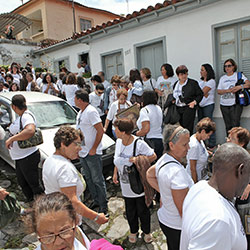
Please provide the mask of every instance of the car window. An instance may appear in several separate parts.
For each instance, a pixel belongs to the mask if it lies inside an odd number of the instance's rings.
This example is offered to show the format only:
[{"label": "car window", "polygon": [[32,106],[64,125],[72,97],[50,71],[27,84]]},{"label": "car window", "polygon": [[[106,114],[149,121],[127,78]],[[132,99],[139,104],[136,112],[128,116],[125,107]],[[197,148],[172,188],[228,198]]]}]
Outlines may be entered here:
[{"label": "car window", "polygon": [[64,101],[49,101],[45,102],[29,103],[27,105],[29,110],[33,113],[36,119],[37,125],[40,128],[49,128],[59,126],[65,124],[75,124],[76,122],[76,113],[69,104]]},{"label": "car window", "polygon": [[11,123],[10,114],[10,109],[6,106],[5,105],[0,103],[0,125],[4,128],[5,128]]}]

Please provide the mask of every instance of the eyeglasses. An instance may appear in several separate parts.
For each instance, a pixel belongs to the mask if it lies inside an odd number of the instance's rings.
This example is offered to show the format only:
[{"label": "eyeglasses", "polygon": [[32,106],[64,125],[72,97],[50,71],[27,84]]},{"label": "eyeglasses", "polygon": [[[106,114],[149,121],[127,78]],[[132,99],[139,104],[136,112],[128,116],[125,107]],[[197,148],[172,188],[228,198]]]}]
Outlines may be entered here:
[{"label": "eyeglasses", "polygon": [[228,68],[233,67],[233,65],[232,65],[224,65],[225,68],[229,67]]},{"label": "eyeglasses", "polygon": [[73,236],[74,235],[74,231],[76,227],[77,226],[74,226],[72,227],[60,232],[61,233],[56,234],[52,234],[40,237],[39,236],[37,237],[39,241],[43,244],[53,244],[55,241],[57,236],[58,236],[62,239],[64,240],[69,238]]},{"label": "eyeglasses", "polygon": [[97,93],[101,95],[102,94],[105,92],[101,91],[97,91]]}]

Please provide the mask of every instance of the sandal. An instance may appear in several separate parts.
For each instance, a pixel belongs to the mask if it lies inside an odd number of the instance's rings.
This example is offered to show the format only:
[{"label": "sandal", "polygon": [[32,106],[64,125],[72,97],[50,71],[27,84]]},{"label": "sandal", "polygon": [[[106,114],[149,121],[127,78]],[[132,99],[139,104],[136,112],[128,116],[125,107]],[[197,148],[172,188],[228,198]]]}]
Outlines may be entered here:
[{"label": "sandal", "polygon": [[133,234],[131,233],[128,237],[129,242],[133,244],[136,243],[137,239],[137,234]]},{"label": "sandal", "polygon": [[147,243],[147,244],[152,242],[152,237],[150,233],[148,234],[144,234],[144,237],[143,238],[145,243]]}]

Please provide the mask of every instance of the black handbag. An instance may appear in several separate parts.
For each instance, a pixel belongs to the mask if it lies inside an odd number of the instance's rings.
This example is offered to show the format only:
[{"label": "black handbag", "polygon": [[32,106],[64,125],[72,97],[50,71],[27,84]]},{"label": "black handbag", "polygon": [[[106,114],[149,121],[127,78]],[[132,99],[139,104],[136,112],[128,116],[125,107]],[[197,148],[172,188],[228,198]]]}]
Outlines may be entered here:
[{"label": "black handbag", "polygon": [[[18,143],[19,147],[23,149],[36,146],[42,144],[43,142],[43,138],[41,130],[38,128],[36,128],[34,135],[28,139],[22,141],[18,141]],[[22,122],[22,115],[20,118],[20,131],[24,130],[23,129]],[[34,120],[35,122],[35,120],[32,114],[30,113],[29,113],[32,117]]]},{"label": "black handbag", "polygon": [[[144,188],[141,181],[140,175],[135,164],[131,165],[133,166],[127,166],[127,170],[129,179],[130,186],[133,192],[137,194],[140,194],[144,192]],[[133,154],[134,157],[136,154],[136,145],[139,138],[137,138],[134,143]]]},{"label": "black handbag", "polygon": [[4,200],[0,200],[0,230],[6,226],[8,224],[12,222],[19,216],[21,209],[21,207],[16,198],[14,193],[10,193],[10,194],[6,196]]}]

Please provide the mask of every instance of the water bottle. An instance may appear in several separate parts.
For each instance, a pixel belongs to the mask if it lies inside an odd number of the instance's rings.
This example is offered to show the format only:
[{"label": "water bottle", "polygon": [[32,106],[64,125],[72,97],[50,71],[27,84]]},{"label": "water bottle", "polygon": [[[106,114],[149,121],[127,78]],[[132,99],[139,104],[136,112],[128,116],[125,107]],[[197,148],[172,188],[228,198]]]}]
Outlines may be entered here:
[{"label": "water bottle", "polygon": [[245,104],[244,95],[245,94],[241,93],[239,95],[239,101],[240,105],[244,105]]}]

